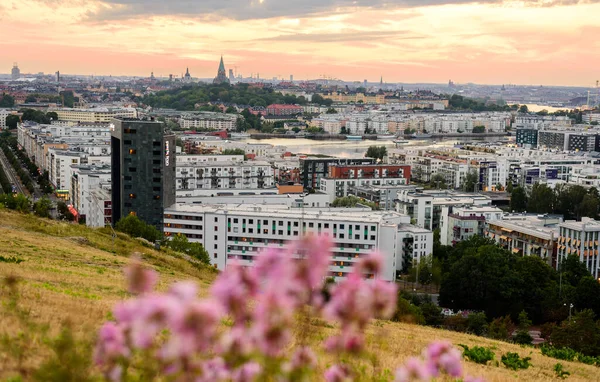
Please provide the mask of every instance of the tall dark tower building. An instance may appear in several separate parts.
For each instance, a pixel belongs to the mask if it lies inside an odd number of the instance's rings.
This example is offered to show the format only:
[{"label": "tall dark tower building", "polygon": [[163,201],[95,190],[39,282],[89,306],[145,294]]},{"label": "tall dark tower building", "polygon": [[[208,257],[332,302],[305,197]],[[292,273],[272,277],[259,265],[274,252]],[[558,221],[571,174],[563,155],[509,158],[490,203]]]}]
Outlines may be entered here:
[{"label": "tall dark tower building", "polygon": [[175,155],[175,135],[165,131],[163,123],[152,120],[122,119],[114,119],[111,124],[112,176],[112,209],[113,223],[118,222],[121,218],[130,214],[135,214],[143,221],[154,226],[162,232],[163,228],[163,209],[175,203],[175,170],[176,166]]},{"label": "tall dark tower building", "polygon": [[227,77],[223,59],[222,55],[221,57],[220,63],[219,65],[217,77],[216,76],[212,83],[216,84],[229,83],[229,79]]}]

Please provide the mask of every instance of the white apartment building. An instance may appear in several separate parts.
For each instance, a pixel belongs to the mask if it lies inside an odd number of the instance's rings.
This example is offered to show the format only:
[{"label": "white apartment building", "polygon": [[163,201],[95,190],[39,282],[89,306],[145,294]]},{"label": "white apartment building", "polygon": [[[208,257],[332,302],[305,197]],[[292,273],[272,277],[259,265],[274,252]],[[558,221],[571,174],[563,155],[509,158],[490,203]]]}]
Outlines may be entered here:
[{"label": "white apartment building", "polygon": [[352,271],[354,263],[367,254],[375,250],[379,251],[384,258],[384,268],[381,278],[393,282],[402,267],[403,256],[407,254],[416,261],[432,252],[433,236],[431,232],[409,225],[409,217],[393,212],[370,211],[367,215],[364,210],[308,209],[291,208],[287,206],[241,205],[184,205],[178,204],[165,209],[164,222],[164,232],[167,237],[177,234],[184,234],[190,241],[201,243],[208,252],[213,265],[222,270],[234,261],[245,266],[252,266],[261,251],[270,246],[283,247],[307,234],[326,235],[331,237],[333,244],[329,277],[342,278]]},{"label": "white apartment building", "polygon": [[46,162],[47,166],[46,170],[48,171],[51,184],[58,189],[71,191],[71,178],[73,174],[73,168],[70,166],[85,165],[95,165],[97,166],[105,164],[110,165],[110,156],[94,156],[81,151],[72,151],[50,148],[48,151]]},{"label": "white apartment building", "polygon": [[63,108],[49,109],[48,111],[56,112],[59,120],[64,121],[98,123],[108,123],[114,118],[137,118],[137,110],[133,108],[106,108],[101,108],[79,109]]},{"label": "white apartment building", "polygon": [[533,129],[538,130],[550,128],[552,127],[557,128],[565,128],[571,126],[572,122],[570,118],[566,116],[544,116],[532,115],[526,114],[528,115],[519,115],[515,118],[515,122],[511,125],[514,130],[521,128],[526,129]]},{"label": "white apartment building", "polygon": [[112,220],[112,199],[110,189],[106,188],[96,188],[91,190],[88,198],[89,212],[86,217],[86,225],[90,227],[97,228],[104,227],[111,224]]},{"label": "white apartment building", "polygon": [[247,154],[253,154],[258,157],[281,157],[288,149],[284,146],[275,146],[270,144],[260,143],[249,143],[233,141],[219,140],[212,140],[208,141],[199,141],[197,142],[201,148],[208,149],[212,149],[217,152],[221,152],[227,149],[241,149]]},{"label": "white apartment building", "polygon": [[559,225],[560,229],[560,235],[558,241],[558,263],[570,255],[574,255],[578,256],[581,262],[585,264],[587,268],[595,279],[600,279],[600,258],[599,251],[600,222],[589,218],[583,217],[581,222],[573,221],[566,221]]},{"label": "white apartment building", "polygon": [[111,169],[110,165],[105,165],[100,167],[85,165],[80,165],[78,166],[72,166],[71,171],[72,171],[70,196],[73,207],[77,210],[79,217],[87,219],[87,216],[90,215],[91,209],[90,199],[91,191],[100,188],[102,184],[110,184],[111,178]]},{"label": "white apartment building", "polygon": [[183,115],[180,120],[180,124],[182,128],[187,130],[192,129],[204,129],[227,130],[234,130],[236,127],[236,123],[238,116],[237,114],[229,114],[213,112],[199,112],[201,113],[187,114]]},{"label": "white apartment building", "polygon": [[451,213],[446,214],[442,213],[440,221],[440,241],[442,245],[454,245],[459,242],[465,240],[475,235],[483,236],[486,222],[490,222],[502,219],[503,213],[501,209],[491,206],[468,206],[466,207],[453,207]]},{"label": "white apartment building", "polygon": [[177,164],[176,173],[176,190],[209,189],[269,189],[275,187],[274,174],[270,164],[263,161],[248,161],[244,162],[213,162]]},{"label": "white apartment building", "polygon": [[582,115],[582,122],[585,123],[589,124],[593,122],[595,122],[600,123],[600,113],[587,113]]},{"label": "white apartment building", "polygon": [[13,113],[11,111],[7,109],[0,109],[0,130],[6,129],[7,128],[6,123],[6,118]]},{"label": "white apartment building", "polygon": [[240,162],[240,163],[244,161],[244,155],[195,155],[177,154],[176,160],[177,166],[195,165],[199,164],[219,162]]},{"label": "white apartment building", "polygon": [[276,188],[270,190],[258,189],[255,190],[245,189],[212,190],[205,190],[201,189],[191,190],[182,190],[176,191],[176,202],[182,204],[201,204],[205,205],[226,204],[244,204],[267,205],[284,205],[295,208],[329,208],[331,203],[329,195],[318,192],[310,194],[279,194]]},{"label": "white apartment building", "polygon": [[395,186],[406,185],[406,178],[403,177],[399,178],[362,178],[350,179],[328,178],[321,178],[320,183],[320,192],[327,194],[331,202],[337,198],[348,196],[350,188],[356,186]]}]

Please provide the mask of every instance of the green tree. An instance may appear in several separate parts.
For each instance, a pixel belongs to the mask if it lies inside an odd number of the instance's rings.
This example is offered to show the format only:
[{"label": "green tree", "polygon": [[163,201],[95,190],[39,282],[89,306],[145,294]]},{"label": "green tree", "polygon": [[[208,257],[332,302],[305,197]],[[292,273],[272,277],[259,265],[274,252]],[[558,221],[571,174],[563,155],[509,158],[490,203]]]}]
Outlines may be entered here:
[{"label": "green tree", "polygon": [[6,125],[8,129],[16,129],[18,124],[20,121],[20,117],[17,115],[8,115],[6,118]]},{"label": "green tree", "polygon": [[590,356],[600,356],[600,324],[595,321],[595,315],[592,310],[586,309],[573,315],[572,319],[567,319],[562,322],[560,326],[555,327],[551,335],[551,340],[554,347],[561,348],[570,348]]},{"label": "green tree", "polygon": [[326,114],[336,114],[338,113],[337,110],[331,107],[327,109]]},{"label": "green tree", "polygon": [[181,234],[175,234],[171,239],[167,241],[167,246],[173,250],[179,252],[184,253],[206,264],[210,265],[210,258],[208,253],[200,243],[190,242],[186,236]]},{"label": "green tree", "polygon": [[382,160],[387,154],[387,148],[384,146],[370,146],[367,151],[365,155],[367,157]]},{"label": "green tree", "polygon": [[461,188],[463,191],[470,192],[474,192],[479,190],[479,178],[477,172],[474,170],[470,170],[465,176],[461,184]]},{"label": "green tree", "polygon": [[244,150],[239,148],[236,148],[232,149],[226,149],[221,152],[221,155],[244,155],[246,154]]},{"label": "green tree", "polygon": [[483,335],[487,332],[488,326],[487,320],[486,316],[484,312],[475,312],[469,314],[467,318],[467,329],[469,332],[479,336]]},{"label": "green tree", "polygon": [[520,212],[527,210],[527,203],[528,199],[525,191],[522,187],[518,186],[513,189],[511,194],[510,203],[510,207],[511,211]]},{"label": "green tree", "polygon": [[529,111],[527,105],[521,105],[519,108],[518,112],[521,113],[528,113]]},{"label": "green tree", "polygon": [[28,95],[26,98],[25,102],[28,103],[33,103],[37,102],[37,97],[34,95]]},{"label": "green tree", "polygon": [[344,207],[348,208],[355,207],[359,204],[367,206],[377,211],[378,207],[376,204],[351,195],[352,196],[340,197],[337,198],[332,202],[331,207],[338,208],[344,208]]},{"label": "green tree", "polygon": [[554,213],[555,195],[553,190],[545,184],[535,183],[532,188],[529,198],[528,197],[527,210],[528,212],[539,213]]},{"label": "green tree", "polygon": [[499,317],[493,320],[488,327],[488,337],[499,340],[507,340],[512,329],[513,325],[512,319],[508,315],[503,317]]},{"label": "green tree", "polygon": [[432,185],[435,185],[436,189],[446,189],[448,188],[445,177],[439,173],[435,173],[431,178],[429,183]]},{"label": "green tree", "polygon": [[14,98],[10,95],[5,93],[4,92],[0,98],[0,107],[13,107],[15,103],[14,100]]},{"label": "green tree", "polygon": [[481,126],[474,126],[472,130],[472,133],[485,133],[485,126],[483,126],[479,125]]},{"label": "green tree", "polygon": [[58,119],[58,114],[55,112],[51,111],[46,113],[46,116],[51,122],[52,120],[57,121]]},{"label": "green tree", "polygon": [[532,323],[527,314],[524,310],[519,313],[518,319],[519,323],[517,332],[514,338],[514,341],[519,344],[526,345],[531,345],[533,339],[532,338],[529,333],[529,328],[531,327]]},{"label": "green tree", "polygon": [[46,218],[50,218],[50,212],[52,208],[52,203],[48,198],[44,197],[34,203],[33,208],[34,214],[35,214],[40,217]]},{"label": "green tree", "polygon": [[153,226],[147,224],[134,215],[129,215],[125,217],[120,219],[115,226],[115,229],[119,231],[127,234],[133,237],[140,237],[152,242],[159,240],[160,236],[160,232]]},{"label": "green tree", "polygon": [[74,219],[74,215],[69,211],[68,207],[64,201],[58,201],[57,206],[58,217],[60,220],[73,221]]}]

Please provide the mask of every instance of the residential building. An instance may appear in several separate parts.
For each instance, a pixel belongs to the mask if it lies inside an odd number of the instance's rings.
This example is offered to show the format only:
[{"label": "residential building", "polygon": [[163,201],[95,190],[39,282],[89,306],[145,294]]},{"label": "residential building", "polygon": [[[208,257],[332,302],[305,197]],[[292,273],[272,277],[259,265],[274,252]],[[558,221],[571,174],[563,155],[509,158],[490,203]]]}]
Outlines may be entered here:
[{"label": "residential building", "polygon": [[13,112],[7,109],[1,109],[0,107],[0,130],[6,129],[7,128],[6,121],[7,117],[12,114],[13,114]]},{"label": "residential building", "polygon": [[571,255],[576,255],[585,266],[595,279],[600,280],[600,257],[599,252],[600,248],[599,244],[600,226],[600,222],[583,216],[582,221],[566,221],[560,224],[560,235],[558,241],[558,264],[567,257]]},{"label": "residential building", "polygon": [[528,147],[537,147],[538,141],[538,129],[518,128],[516,131],[516,143],[523,146]]},{"label": "residential building", "polygon": [[461,241],[466,240],[475,235],[483,236],[487,222],[496,221],[502,219],[503,211],[497,207],[487,206],[470,206],[466,207],[453,207],[452,212],[447,215],[442,214],[442,218],[440,224],[440,241],[442,245],[454,245]]},{"label": "residential building", "polygon": [[383,280],[394,281],[402,268],[404,258],[417,260],[432,253],[433,233],[410,225],[408,217],[394,212],[369,211],[367,215],[363,209],[304,209],[285,206],[265,205],[187,205],[177,204],[165,209],[164,232],[167,237],[177,234],[184,234],[190,241],[201,243],[210,255],[211,263],[221,270],[234,262],[246,266],[252,266],[262,250],[270,246],[285,248],[303,236],[312,234],[329,236],[333,244],[329,275],[336,279],[345,277],[351,272],[355,263],[370,252],[377,250],[384,258]]},{"label": "residential building", "polygon": [[112,197],[110,189],[97,188],[90,191],[89,200],[88,202],[90,207],[89,212],[86,218],[86,225],[90,227],[97,228],[104,227],[112,224]]},{"label": "residential building", "polygon": [[95,166],[85,165],[71,166],[71,173],[72,171],[70,193],[71,203],[77,212],[80,221],[85,221],[91,210],[90,197],[92,191],[102,187],[110,188],[111,172],[111,166],[108,164],[101,166]]},{"label": "residential building", "polygon": [[299,114],[302,114],[304,110],[302,106],[297,105],[279,104],[272,104],[266,107],[267,115],[282,116],[291,116]]},{"label": "residential building", "polygon": [[367,165],[374,164],[375,160],[371,158],[343,159],[332,159],[310,158],[303,159],[300,159],[300,175],[302,182],[304,188],[320,189],[320,180],[323,178],[328,176],[329,172],[329,166],[337,164],[352,165]]},{"label": "residential building", "polygon": [[[356,195],[355,193],[358,188],[365,187],[389,187],[390,189],[408,184],[405,177],[379,178],[362,178],[356,179],[352,178],[348,179],[339,179],[326,177],[320,180],[320,191],[328,195],[331,201],[335,200],[335,198],[348,196],[349,195]],[[394,193],[390,190],[390,197]]]},{"label": "residential building", "polygon": [[274,173],[269,163],[262,161],[249,161],[241,162],[233,161],[229,162],[223,161],[217,162],[189,163],[178,163],[176,171],[176,190],[210,189],[214,190],[221,189],[267,189],[275,187],[274,177]]},{"label": "residential building", "polygon": [[599,123],[600,123],[600,113],[584,113],[582,117],[582,122],[585,123],[590,124],[594,122]]},{"label": "residential building", "polygon": [[59,121],[83,122],[94,123],[108,123],[114,118],[137,118],[137,111],[133,108],[100,108],[83,109],[73,108],[57,108],[55,109],[51,108],[47,111],[52,111],[57,113]]},{"label": "residential building", "polygon": [[552,215],[539,215],[512,214],[503,216],[502,220],[496,220],[487,222],[487,227],[484,232],[485,236],[493,240],[498,244],[516,254],[523,256],[537,256],[541,258],[551,266],[556,268],[557,241],[559,237],[559,224],[563,222],[562,216]]},{"label": "residential building", "polygon": [[230,114],[211,112],[200,112],[202,113],[185,114],[181,117],[180,122],[181,128],[186,130],[195,129],[203,129],[226,130],[233,130],[236,128],[237,114]]},{"label": "residential building", "polygon": [[165,130],[163,123],[152,120],[114,119],[111,124],[113,128],[111,135],[112,159],[112,215],[114,224],[124,217],[131,214],[137,215],[140,219],[162,231],[164,208],[175,203],[175,135]]}]

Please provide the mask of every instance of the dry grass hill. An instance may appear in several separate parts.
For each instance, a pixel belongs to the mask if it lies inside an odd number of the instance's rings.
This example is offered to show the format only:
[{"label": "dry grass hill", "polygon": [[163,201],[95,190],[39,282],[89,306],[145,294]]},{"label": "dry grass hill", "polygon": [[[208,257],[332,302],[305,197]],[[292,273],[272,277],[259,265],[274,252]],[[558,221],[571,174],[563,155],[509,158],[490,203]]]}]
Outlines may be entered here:
[{"label": "dry grass hill", "polygon": [[[113,240],[110,229],[91,230],[85,227],[41,219],[0,209],[0,256],[6,258],[15,257],[24,261],[19,263],[0,262],[0,277],[17,276],[20,280],[21,304],[30,310],[35,321],[48,323],[53,331],[65,322],[70,322],[77,336],[90,338],[100,325],[108,316],[112,305],[117,301],[128,297],[125,287],[122,270],[132,252],[142,252],[144,261],[158,271],[161,276],[159,288],[164,289],[175,280],[190,279],[198,280],[204,294],[216,275],[213,270],[204,266],[193,264],[175,254],[166,254],[147,247],[142,243],[122,235]],[[437,339],[448,339],[455,344],[478,345],[488,346],[494,349],[497,358],[509,351],[532,357],[532,367],[518,372],[511,371],[502,366],[484,366],[466,362],[466,368],[471,375],[482,376],[488,381],[520,380],[525,381],[545,381],[557,379],[553,370],[554,365],[559,361],[571,374],[569,381],[600,381],[600,368],[579,363],[560,361],[542,356],[538,350],[464,334],[408,324],[377,322],[371,327],[370,346],[378,356],[381,368],[392,370],[410,356],[417,355],[426,344]],[[316,342],[325,337],[333,330],[331,325],[316,322],[309,340]],[[17,330],[14,320],[4,315],[0,315],[0,334],[5,331]],[[44,358],[42,354],[35,356],[29,354],[27,367],[32,368]],[[324,369],[331,361],[327,354],[321,353],[320,368]],[[10,376],[2,367],[4,361],[0,353],[0,381]],[[2,298],[6,297],[7,287],[1,287]],[[36,344],[32,343],[32,352],[36,353]]]}]

